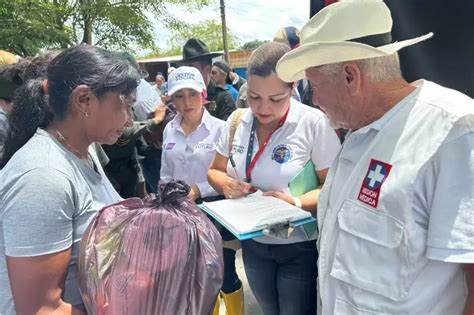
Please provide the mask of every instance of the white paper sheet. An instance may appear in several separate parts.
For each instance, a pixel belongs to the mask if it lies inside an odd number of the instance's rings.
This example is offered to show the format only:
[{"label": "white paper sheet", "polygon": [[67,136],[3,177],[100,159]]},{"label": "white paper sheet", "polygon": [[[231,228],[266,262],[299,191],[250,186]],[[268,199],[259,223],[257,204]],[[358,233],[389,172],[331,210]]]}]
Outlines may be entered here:
[{"label": "white paper sheet", "polygon": [[203,205],[208,209],[210,214],[239,234],[243,234],[261,230],[269,226],[290,221],[291,222],[307,218],[312,215],[308,212],[303,210],[275,197],[263,196],[261,192],[256,193],[237,199],[229,199],[212,202],[204,202]]}]

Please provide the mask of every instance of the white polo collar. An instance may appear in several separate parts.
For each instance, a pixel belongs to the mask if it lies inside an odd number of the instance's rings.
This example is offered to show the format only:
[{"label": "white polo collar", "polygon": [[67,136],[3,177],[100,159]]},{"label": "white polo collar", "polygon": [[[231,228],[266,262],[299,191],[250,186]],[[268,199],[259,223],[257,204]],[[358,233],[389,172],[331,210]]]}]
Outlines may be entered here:
[{"label": "white polo collar", "polygon": [[[209,131],[211,130],[212,124],[212,117],[205,107],[203,107],[203,114],[202,116],[200,126],[199,124],[198,129],[203,125]],[[178,112],[176,115],[170,123],[172,128],[181,130],[181,125],[180,127],[183,117]]]}]

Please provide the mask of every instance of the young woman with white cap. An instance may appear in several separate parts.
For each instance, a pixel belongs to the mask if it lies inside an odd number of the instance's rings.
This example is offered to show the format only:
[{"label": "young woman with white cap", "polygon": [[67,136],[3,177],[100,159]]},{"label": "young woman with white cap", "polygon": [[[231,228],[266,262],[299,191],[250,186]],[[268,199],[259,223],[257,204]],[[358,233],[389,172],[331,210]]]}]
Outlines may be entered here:
[{"label": "young woman with white cap", "polygon": [[174,71],[170,76],[168,82],[168,92],[178,113],[174,119],[167,125],[164,131],[161,176],[162,180],[178,179],[183,180],[191,186],[190,197],[194,200],[218,195],[207,181],[207,171],[210,163],[214,157],[216,144],[225,122],[210,115],[203,105],[202,93],[205,89],[205,84],[200,73],[196,68],[184,66]]},{"label": "young woman with white cap", "polygon": [[[185,181],[191,186],[190,197],[198,203],[204,199],[217,198],[218,194],[208,182],[207,177],[209,166],[215,155],[217,143],[226,122],[210,115],[203,104],[204,99],[202,93],[206,88],[202,75],[196,68],[184,66],[172,72],[168,80],[168,93],[178,113],[174,119],[167,125],[164,131],[161,176],[162,180],[180,179]],[[225,272],[222,292],[228,313],[232,315],[244,314],[238,310],[243,309],[242,299],[231,298],[237,295],[242,296],[242,284],[235,270],[235,250],[224,248],[224,254]],[[226,235],[222,236],[226,241]]]}]

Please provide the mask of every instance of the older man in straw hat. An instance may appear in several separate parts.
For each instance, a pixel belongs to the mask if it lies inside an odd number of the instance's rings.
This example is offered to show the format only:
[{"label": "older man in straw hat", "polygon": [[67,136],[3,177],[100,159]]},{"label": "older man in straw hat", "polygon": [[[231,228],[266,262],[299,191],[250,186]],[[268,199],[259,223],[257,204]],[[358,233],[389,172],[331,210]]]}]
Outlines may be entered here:
[{"label": "older man in straw hat", "polygon": [[323,9],[304,26],[301,33],[301,46],[282,57],[277,67],[278,76],[289,82],[300,79],[306,75],[314,90],[314,99],[328,115],[333,125],[351,130],[341,151],[331,168],[318,203],[319,245],[319,310],[324,314],[463,314],[474,314],[474,189],[474,101],[467,96],[425,80],[409,83],[402,78],[397,53],[402,48],[415,44],[431,37],[432,33],[416,38],[392,43],[390,36],[392,21],[389,10],[383,1],[340,1]]}]

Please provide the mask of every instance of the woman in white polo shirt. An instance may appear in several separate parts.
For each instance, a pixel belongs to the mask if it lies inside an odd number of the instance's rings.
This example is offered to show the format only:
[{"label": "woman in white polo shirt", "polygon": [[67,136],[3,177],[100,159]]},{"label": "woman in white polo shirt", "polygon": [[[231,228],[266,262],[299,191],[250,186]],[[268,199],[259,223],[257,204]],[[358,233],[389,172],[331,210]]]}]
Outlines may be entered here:
[{"label": "woman in white polo shirt", "polygon": [[[281,199],[308,211],[315,212],[320,189],[311,190],[298,198],[294,198],[289,194],[288,183],[311,159],[316,167],[316,174],[320,183],[324,182],[328,169],[340,148],[339,140],[324,114],[318,110],[299,103],[291,97],[293,85],[284,82],[278,78],[275,72],[276,64],[281,56],[290,50],[286,45],[272,42],[264,44],[254,51],[249,61],[248,70],[248,101],[250,108],[243,114],[231,144],[229,144],[229,132],[233,116],[229,118],[218,144],[216,157],[212,163],[208,175],[209,181],[217,192],[229,198],[238,198],[244,196],[254,186],[267,194]],[[315,314],[317,266],[316,235],[308,239],[302,230],[296,229],[288,239],[279,239],[268,236],[242,242],[244,266],[249,283],[262,309],[265,314]],[[229,151],[235,165],[235,171],[230,161]],[[239,178],[234,180],[235,172]]]},{"label": "woman in white polo shirt", "polygon": [[191,186],[190,197],[194,200],[218,195],[207,181],[207,171],[211,162],[214,157],[216,145],[219,138],[225,122],[210,115],[203,105],[202,93],[205,89],[205,84],[201,74],[196,68],[184,66],[173,71],[168,80],[168,93],[172,98],[173,104],[176,108],[178,113],[175,117],[165,128],[163,136],[163,144],[162,161],[160,179],[165,180],[178,179],[184,181]]},{"label": "woman in white polo shirt", "polygon": [[[184,66],[177,69],[170,74],[168,82],[168,93],[178,112],[177,116],[164,129],[161,171],[161,180],[181,179],[191,186],[190,197],[198,203],[204,200],[209,200],[214,197],[218,199],[218,194],[209,184],[207,180],[207,174],[209,166],[215,155],[217,142],[225,126],[225,122],[210,115],[203,105],[202,93],[206,87],[201,74],[196,68]],[[235,269],[235,251],[224,247],[224,282],[221,290],[229,315],[238,315],[242,313],[242,286]],[[226,240],[228,234],[223,234],[223,239]]]}]

